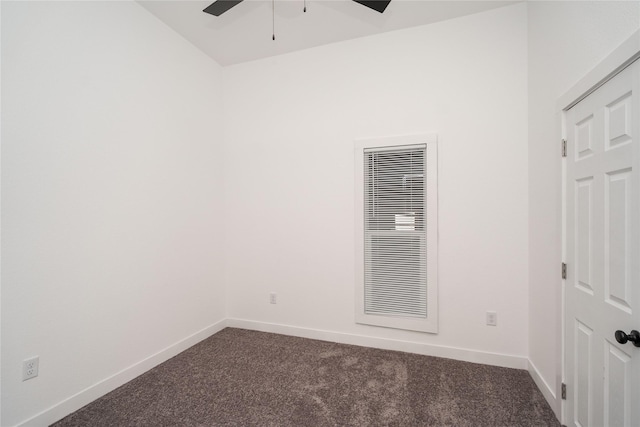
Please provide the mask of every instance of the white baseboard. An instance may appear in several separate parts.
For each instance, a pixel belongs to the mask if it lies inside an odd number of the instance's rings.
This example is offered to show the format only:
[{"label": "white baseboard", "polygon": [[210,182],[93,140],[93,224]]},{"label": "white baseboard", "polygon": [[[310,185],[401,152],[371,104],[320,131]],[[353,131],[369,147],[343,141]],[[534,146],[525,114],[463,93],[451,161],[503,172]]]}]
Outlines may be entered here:
[{"label": "white baseboard", "polygon": [[30,418],[18,424],[19,427],[37,427],[51,424],[70,414],[183,351],[227,327],[233,327],[347,344],[412,353],[496,366],[520,369],[528,369],[538,387],[551,406],[555,409],[555,393],[542,378],[533,364],[526,357],[478,351],[453,347],[432,345],[418,342],[397,340],[278,324],[233,318],[222,320],[201,330],[186,338],[131,366],[83,390]]},{"label": "white baseboard", "polygon": [[226,318],[183,339],[131,366],[79,392],[17,425],[21,427],[37,427],[49,425],[76,411],[84,406],[160,364],[183,351],[223,329],[227,326]]},{"label": "white baseboard", "polygon": [[560,419],[560,415],[557,411],[558,405],[556,394],[553,387],[548,384],[541,375],[537,368],[531,360],[528,360],[528,370],[535,383],[542,394],[545,398],[554,412],[557,418]]},{"label": "white baseboard", "polygon": [[522,369],[527,369],[529,365],[527,357],[478,351],[445,346],[439,346],[416,342],[396,340],[315,329],[240,319],[228,318],[226,326],[266,332],[277,333],[287,335],[333,342],[390,350],[407,352],[495,366]]}]

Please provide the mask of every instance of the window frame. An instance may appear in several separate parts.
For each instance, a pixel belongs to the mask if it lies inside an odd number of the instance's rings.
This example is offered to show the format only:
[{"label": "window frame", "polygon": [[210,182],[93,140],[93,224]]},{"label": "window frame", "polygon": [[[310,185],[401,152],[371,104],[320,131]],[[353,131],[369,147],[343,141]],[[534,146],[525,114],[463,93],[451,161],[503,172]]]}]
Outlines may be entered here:
[{"label": "window frame", "polygon": [[[437,133],[426,133],[423,134],[360,139],[354,140],[355,168],[355,322],[361,324],[415,331],[433,333],[438,333],[438,196],[437,192],[438,164]],[[425,163],[425,225],[427,256],[427,318],[421,318],[390,315],[365,314],[365,205],[365,170],[364,166],[365,150],[387,148],[398,149],[426,144]]]}]

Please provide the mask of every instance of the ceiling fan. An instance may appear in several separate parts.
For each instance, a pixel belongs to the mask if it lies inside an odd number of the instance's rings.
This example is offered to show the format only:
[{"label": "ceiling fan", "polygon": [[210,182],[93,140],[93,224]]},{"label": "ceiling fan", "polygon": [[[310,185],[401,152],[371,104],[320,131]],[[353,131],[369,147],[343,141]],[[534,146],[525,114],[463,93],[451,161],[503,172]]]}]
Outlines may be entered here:
[{"label": "ceiling fan", "polygon": [[[243,1],[244,0],[216,0],[202,11],[216,16],[221,15],[230,9]],[[391,0],[352,0],[378,12],[383,13],[386,8]]]}]

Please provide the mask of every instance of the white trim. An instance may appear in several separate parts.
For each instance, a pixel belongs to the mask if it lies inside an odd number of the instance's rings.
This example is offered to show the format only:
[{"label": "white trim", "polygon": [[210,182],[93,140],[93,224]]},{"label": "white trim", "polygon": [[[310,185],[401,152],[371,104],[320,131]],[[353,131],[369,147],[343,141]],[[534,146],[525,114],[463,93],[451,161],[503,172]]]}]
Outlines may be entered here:
[{"label": "white trim", "polygon": [[623,70],[636,60],[640,58],[640,30],[638,30],[624,42],[613,51],[574,85],[563,95],[559,98],[556,104],[556,109],[560,111],[569,109]]},{"label": "white trim", "polygon": [[536,384],[550,404],[554,398],[554,394],[539,374],[532,362],[523,356],[495,353],[445,346],[434,345],[411,341],[397,340],[287,325],[233,318],[227,318],[209,326],[141,361],[93,385],[16,425],[22,427],[34,427],[52,424],[160,364],[227,327],[239,328],[339,343],[394,351],[398,351],[488,365],[517,369],[528,369]]},{"label": "white trim", "polygon": [[528,363],[528,371],[532,378],[534,382],[537,386],[546,400],[549,404],[554,412],[559,421],[560,418],[558,408],[556,404],[556,393],[544,379],[533,362],[529,358]]},{"label": "white trim", "polygon": [[[559,121],[560,139],[566,139],[566,111],[588,96],[634,62],[640,58],[640,29],[632,34],[629,38],[615,49],[556,101],[556,115]],[[566,379],[564,323],[565,317],[564,282],[558,288],[555,299],[560,306],[560,310],[557,325],[560,344],[557,349],[556,356],[558,364],[561,368],[561,372],[556,379],[557,386]],[[561,209],[562,260],[566,263],[566,160],[562,159],[561,184]],[[566,424],[566,401],[562,400],[556,395],[556,405],[551,405],[555,412],[559,409],[560,415],[559,419],[562,424]]]},{"label": "white trim", "polygon": [[124,369],[117,373],[94,384],[47,409],[16,425],[22,427],[34,427],[52,424],[124,384],[207,338],[227,327],[227,320],[223,319],[181,340],[158,352]]},{"label": "white trim", "polygon": [[[1,332],[3,329],[1,326],[1,321],[2,317],[1,312],[1,305],[2,284],[0,279],[0,384],[2,384],[2,372],[1,365],[2,367],[1,355],[3,354],[2,349],[2,345]],[[2,418],[2,387],[0,387],[0,425]],[[2,141],[0,135],[0,154],[2,151]],[[1,261],[0,264],[0,278],[4,276],[1,273]],[[0,7],[0,23],[1,21],[1,13],[2,7]],[[0,117],[2,117],[1,110],[1,105],[0,108]],[[0,224],[2,224],[1,217],[1,213],[0,214]],[[1,70],[0,73],[0,82],[2,81],[1,76]],[[0,236],[2,233],[1,226],[0,228]],[[2,68],[0,59],[0,61],[0,71]],[[0,206],[2,198],[0,195]],[[0,250],[0,261],[2,258]],[[1,45],[1,35],[0,38],[0,47]],[[0,94],[0,99],[2,99],[1,96]],[[2,208],[0,210],[2,213]],[[0,182],[1,185],[1,179]]]},{"label": "white trim", "polygon": [[[438,333],[438,195],[437,190],[438,166],[437,133],[428,133],[369,138],[359,138],[354,141],[355,225],[354,243],[355,253],[355,323],[431,333]],[[426,153],[425,165],[426,175],[424,179],[427,210],[425,219],[426,227],[425,234],[426,238],[427,256],[426,262],[427,268],[427,318],[415,318],[399,316],[384,316],[365,313],[364,301],[365,287],[365,244],[364,221],[362,214],[364,210],[364,153],[384,149],[399,149],[416,146],[425,147]]]},{"label": "white trim", "polygon": [[408,146],[410,145],[425,144],[437,142],[437,133],[433,132],[424,133],[381,137],[363,138],[356,138],[354,142],[363,146],[364,147],[394,147],[400,143]]},{"label": "white trim", "polygon": [[445,346],[433,345],[419,342],[398,340],[324,330],[250,320],[245,319],[229,318],[226,326],[237,328],[266,332],[339,343],[387,350],[398,351],[451,359],[481,364],[518,369],[528,369],[528,358],[523,356],[495,353]]},{"label": "white trim", "polygon": [[[556,390],[560,389],[564,379],[565,340],[564,336],[565,330],[564,320],[565,292],[565,288],[566,280],[558,276],[555,298],[555,306],[558,317],[556,320],[556,330],[560,332],[556,334]],[[558,225],[558,217],[555,223],[559,226],[560,234],[561,262],[566,262],[567,258],[566,253],[566,165],[567,157],[560,157],[560,163],[561,173],[560,216]],[[552,407],[556,413],[561,424],[564,425],[564,402],[556,393],[556,402]],[[557,129],[561,129],[562,140],[566,134],[565,128],[564,113],[560,112],[556,116],[556,121]]]}]

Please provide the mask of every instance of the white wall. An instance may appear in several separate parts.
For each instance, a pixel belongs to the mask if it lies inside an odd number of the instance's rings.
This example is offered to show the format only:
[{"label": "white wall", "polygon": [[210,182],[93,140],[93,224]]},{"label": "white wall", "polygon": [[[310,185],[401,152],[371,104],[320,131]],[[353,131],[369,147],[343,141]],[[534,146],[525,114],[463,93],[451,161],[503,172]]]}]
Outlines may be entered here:
[{"label": "white wall", "polygon": [[[640,7],[638,1],[608,2],[530,2],[445,22],[321,47],[222,69],[134,3],[122,2],[2,2],[2,407],[2,425],[13,425],[58,404],[60,415],[74,406],[59,403],[88,387],[103,391],[115,384],[109,377],[122,371],[138,373],[176,349],[226,316],[250,321],[530,358],[543,388],[553,389],[559,376],[557,291],[560,256],[560,176],[556,100],[577,80],[640,26]],[[440,334],[429,335],[354,324],[354,265],[353,140],[357,138],[436,131],[440,138]],[[20,382],[20,361],[35,354],[42,358],[39,378]],[[498,327],[484,326],[486,310],[498,311]],[[278,305],[268,304],[268,292],[278,292]],[[224,236],[215,226],[226,223]]]},{"label": "white wall", "polygon": [[[221,217],[221,67],[133,2],[2,2],[2,426],[14,425],[58,404],[30,424],[44,425],[74,409],[88,397],[95,397],[215,330],[210,327],[225,318],[225,295],[222,277],[219,228]],[[40,377],[21,382],[22,359],[40,355]],[[94,391],[63,401],[92,386]]]},{"label": "white wall", "polygon": [[[520,4],[454,20],[331,45],[225,68],[225,200],[227,229],[225,259],[230,318],[465,349],[526,358],[528,352],[527,189],[527,66],[526,5]],[[440,306],[440,334],[434,335],[366,326],[354,324],[354,139],[430,131],[439,134]],[[498,327],[485,326],[485,311],[498,311]],[[278,293],[278,304],[270,306],[268,293]]]},{"label": "white wall", "polygon": [[[555,1],[547,2],[528,2],[529,54],[529,151],[529,279],[530,283],[529,298],[529,358],[542,380],[555,392],[559,386],[561,371],[559,353],[560,327],[560,305],[557,298],[560,285],[561,241],[561,172],[559,116],[556,110],[556,103],[559,97],[628,37],[640,26],[640,2],[636,1]],[[560,401],[556,400],[555,409],[559,414]]]}]

